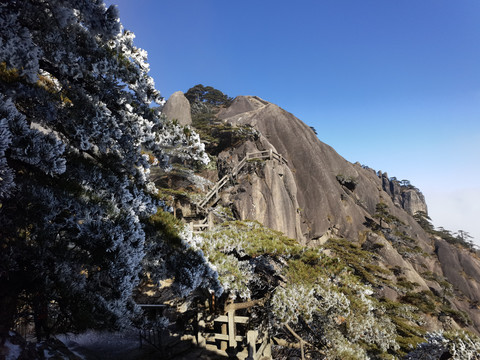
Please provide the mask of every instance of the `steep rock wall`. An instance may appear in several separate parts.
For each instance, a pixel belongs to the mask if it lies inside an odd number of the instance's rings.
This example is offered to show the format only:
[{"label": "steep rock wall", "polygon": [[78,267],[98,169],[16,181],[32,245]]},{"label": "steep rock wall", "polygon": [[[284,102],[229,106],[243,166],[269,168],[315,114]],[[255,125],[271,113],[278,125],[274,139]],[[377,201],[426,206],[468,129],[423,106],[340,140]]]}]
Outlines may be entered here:
[{"label": "steep rock wall", "polygon": [[[294,177],[288,166],[275,160],[268,160],[264,161],[253,161],[247,164],[238,177],[235,186],[230,189],[228,196],[224,198],[225,205],[231,206],[240,220],[256,220],[268,227],[282,232],[291,238],[295,238],[302,243],[306,243],[306,239],[301,230],[301,221],[297,196],[297,189]],[[273,146],[261,135],[256,142],[248,141],[240,147],[222,152],[218,158],[218,165],[222,173],[228,174],[235,165],[244,158],[247,153],[271,149],[276,151]]]},{"label": "steep rock wall", "polygon": [[[394,215],[411,224],[411,219],[407,219],[405,212],[396,210],[391,196],[383,190],[382,181],[373,170],[363,168],[358,164],[351,164],[343,158],[332,148],[319,140],[311,128],[291,114],[275,105],[255,97],[241,96],[236,98],[230,107],[221,111],[217,116],[234,125],[250,125],[262,133],[266,139],[276,150],[287,158],[298,189],[297,195],[299,206],[302,210],[302,231],[309,240],[317,241],[326,235],[336,235],[357,238],[360,231],[365,230],[363,222],[374,213],[376,204],[382,200],[393,209]],[[337,179],[338,175],[356,180],[357,185],[353,191],[341,185]]]},{"label": "steep rock wall", "polygon": [[435,249],[445,277],[459,290],[470,298],[473,302],[480,302],[480,260],[467,253],[466,250],[460,249],[452,245],[441,239],[437,239],[435,242]]}]

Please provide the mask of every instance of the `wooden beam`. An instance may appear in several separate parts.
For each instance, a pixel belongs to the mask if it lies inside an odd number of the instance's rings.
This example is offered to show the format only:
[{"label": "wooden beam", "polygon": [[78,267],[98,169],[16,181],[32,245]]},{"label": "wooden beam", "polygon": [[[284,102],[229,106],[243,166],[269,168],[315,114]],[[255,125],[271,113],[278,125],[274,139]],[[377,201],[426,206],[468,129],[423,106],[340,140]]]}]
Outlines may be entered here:
[{"label": "wooden beam", "polygon": [[[217,340],[221,340],[221,341],[226,343],[229,339],[229,335],[227,334],[220,334],[216,333],[206,338],[210,338],[212,337]],[[242,342],[245,336],[237,335],[236,334],[235,339],[238,342]]]},{"label": "wooden beam", "polygon": [[235,314],[235,310],[231,310],[227,312],[228,319],[228,323],[229,343],[229,347],[233,348],[237,348],[237,343],[235,338],[236,334],[235,324],[234,320]]},{"label": "wooden beam", "polygon": [[[227,325],[226,323],[221,325],[221,334],[217,334],[216,333],[215,338],[221,340],[227,340],[225,341],[221,341],[220,348],[220,350],[226,351],[228,343],[228,336],[227,329]],[[221,335],[222,336],[217,336],[217,335]]]},{"label": "wooden beam", "polygon": [[225,311],[236,310],[244,309],[252,307],[256,305],[262,305],[265,303],[266,299],[267,298],[261,298],[263,299],[252,300],[242,303],[236,303],[228,304],[225,309]]},{"label": "wooden beam", "polygon": [[247,334],[248,357],[248,360],[255,360],[257,356],[256,347],[256,340],[258,335],[258,331],[256,330],[249,330]]},{"label": "wooden beam", "polygon": [[[235,316],[234,318],[234,322],[237,323],[245,324],[248,323],[250,318],[245,316]],[[216,318],[215,317],[215,321],[220,322],[228,322],[228,316],[226,315],[221,315]]]}]

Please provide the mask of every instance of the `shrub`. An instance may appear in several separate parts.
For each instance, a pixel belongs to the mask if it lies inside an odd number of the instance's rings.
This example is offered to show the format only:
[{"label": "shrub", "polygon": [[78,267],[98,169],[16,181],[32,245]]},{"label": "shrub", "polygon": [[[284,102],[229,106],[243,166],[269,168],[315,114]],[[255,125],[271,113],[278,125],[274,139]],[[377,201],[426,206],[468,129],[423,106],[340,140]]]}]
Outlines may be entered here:
[{"label": "shrub", "polygon": [[431,291],[424,291],[420,292],[408,292],[402,297],[402,301],[413,305],[417,307],[421,311],[425,313],[432,313],[435,311],[436,307],[432,297],[434,297]]},{"label": "shrub", "polygon": [[352,191],[354,191],[358,183],[358,181],[355,177],[351,176],[346,176],[342,174],[338,174],[336,177],[337,181],[343,186]]}]

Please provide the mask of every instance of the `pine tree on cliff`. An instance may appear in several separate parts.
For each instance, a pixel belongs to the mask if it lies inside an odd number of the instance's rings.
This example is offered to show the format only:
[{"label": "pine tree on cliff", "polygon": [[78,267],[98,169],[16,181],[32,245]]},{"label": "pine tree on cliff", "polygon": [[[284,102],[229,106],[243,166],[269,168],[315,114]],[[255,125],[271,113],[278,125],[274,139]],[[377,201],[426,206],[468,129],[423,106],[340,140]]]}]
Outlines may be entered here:
[{"label": "pine tree on cliff", "polygon": [[[135,309],[131,297],[145,254],[145,236],[142,221],[156,212],[155,187],[147,178],[152,160],[164,165],[169,151],[181,156],[203,159],[202,148],[197,137],[184,137],[182,129],[164,121],[150,105],[161,100],[148,71],[145,51],[134,47],[132,33],[123,30],[115,7],[106,7],[101,0],[1,1],[0,7],[0,326],[3,333],[12,325],[16,311],[22,304],[33,310],[49,308],[55,312],[57,325],[65,329],[94,327],[119,327],[127,323]],[[144,149],[151,150],[152,157],[141,154]],[[36,320],[41,321],[45,314],[36,313]]]}]

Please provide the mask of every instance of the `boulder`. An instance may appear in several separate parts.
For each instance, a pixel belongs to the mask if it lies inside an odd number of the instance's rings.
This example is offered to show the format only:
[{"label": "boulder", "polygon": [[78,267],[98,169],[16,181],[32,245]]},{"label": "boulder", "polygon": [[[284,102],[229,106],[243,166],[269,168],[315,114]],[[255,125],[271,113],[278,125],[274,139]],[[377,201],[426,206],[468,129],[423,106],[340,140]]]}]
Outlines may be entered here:
[{"label": "boulder", "polygon": [[181,91],[178,91],[172,94],[162,109],[162,113],[170,120],[177,120],[180,125],[189,125],[192,123],[190,103]]}]

